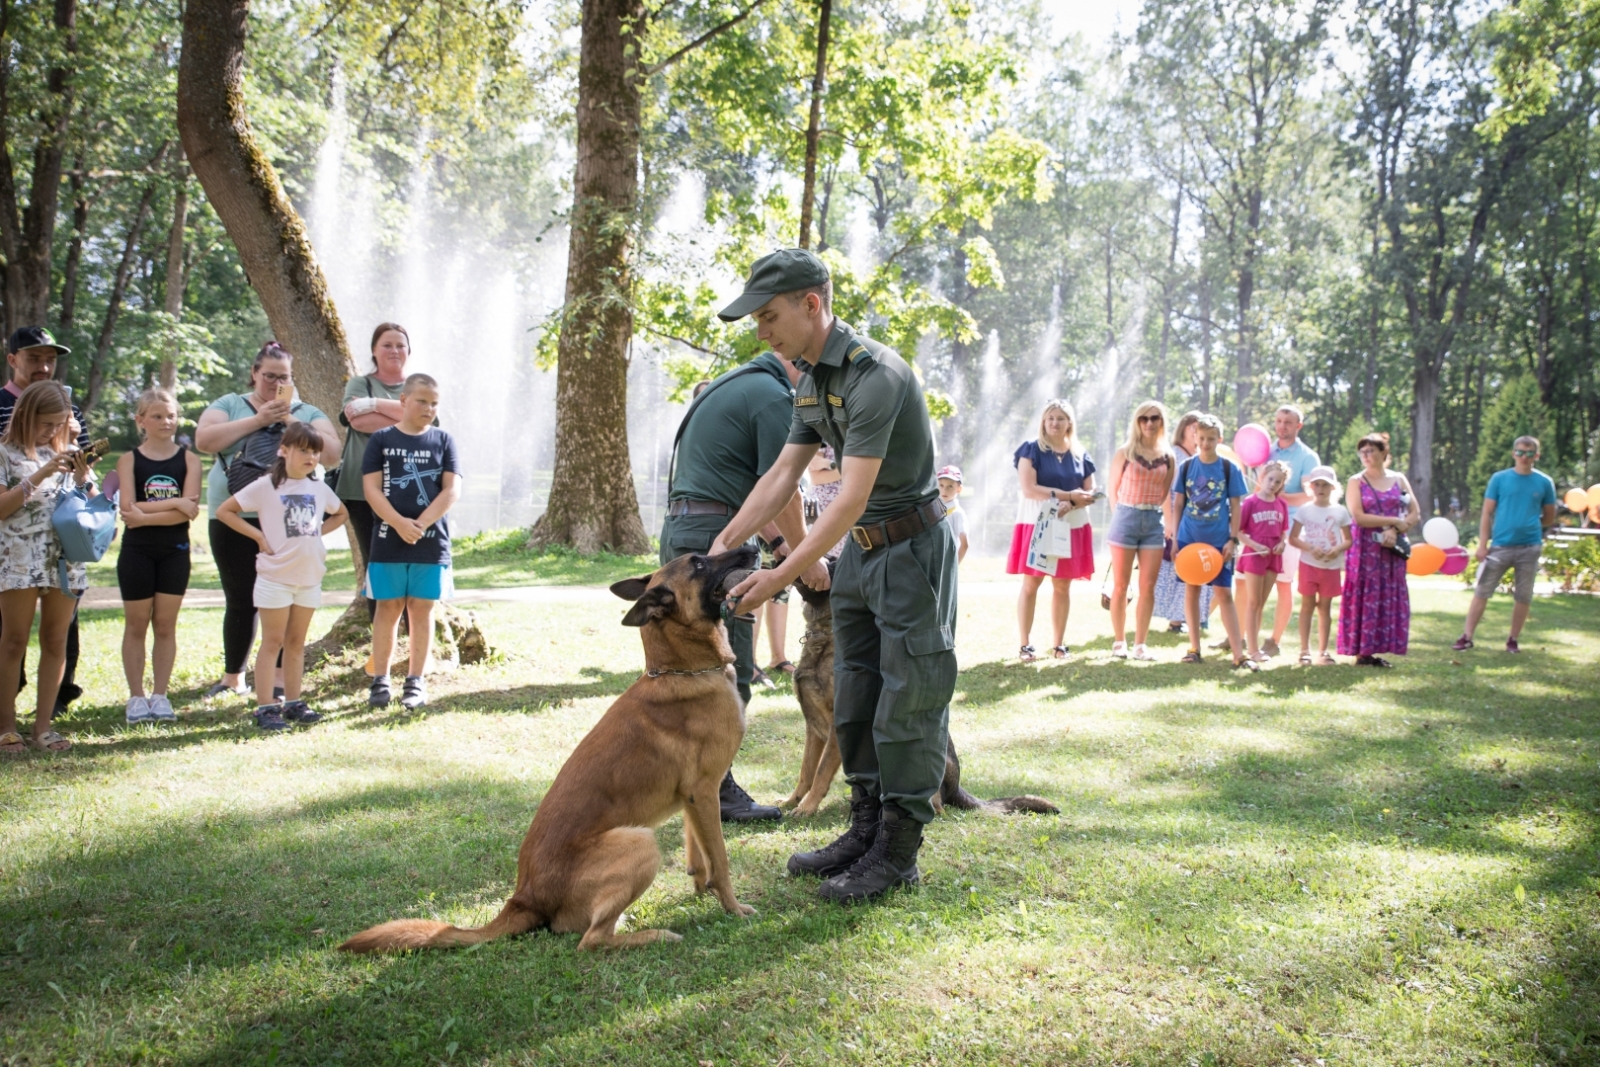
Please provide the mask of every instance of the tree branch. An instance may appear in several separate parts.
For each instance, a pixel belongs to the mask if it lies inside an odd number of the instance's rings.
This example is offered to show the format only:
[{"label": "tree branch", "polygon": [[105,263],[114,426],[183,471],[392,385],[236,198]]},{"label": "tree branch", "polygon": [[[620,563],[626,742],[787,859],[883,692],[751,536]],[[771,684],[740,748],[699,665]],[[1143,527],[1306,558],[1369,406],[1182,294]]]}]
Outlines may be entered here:
[{"label": "tree branch", "polygon": [[644,68],[639,71],[641,77],[648,78],[664,70],[685,56],[743,21],[765,4],[767,0],[754,0],[744,11],[721,24],[707,31],[663,60]]}]

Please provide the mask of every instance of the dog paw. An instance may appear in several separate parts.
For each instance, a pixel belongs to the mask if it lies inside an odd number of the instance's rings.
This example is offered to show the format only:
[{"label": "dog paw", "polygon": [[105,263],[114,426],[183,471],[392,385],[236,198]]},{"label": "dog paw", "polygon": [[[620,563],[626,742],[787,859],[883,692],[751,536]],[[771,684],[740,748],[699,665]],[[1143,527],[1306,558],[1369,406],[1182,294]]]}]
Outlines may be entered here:
[{"label": "dog paw", "polygon": [[756,909],[748,905],[736,901],[732,907],[727,909],[728,913],[748,918],[756,915]]}]

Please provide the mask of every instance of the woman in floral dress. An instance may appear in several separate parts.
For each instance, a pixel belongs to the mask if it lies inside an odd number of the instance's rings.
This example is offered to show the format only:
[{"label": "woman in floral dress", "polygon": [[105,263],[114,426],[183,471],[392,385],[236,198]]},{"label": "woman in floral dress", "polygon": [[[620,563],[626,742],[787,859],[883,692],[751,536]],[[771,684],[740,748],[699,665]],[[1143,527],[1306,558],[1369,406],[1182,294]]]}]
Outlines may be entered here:
[{"label": "woman in floral dress", "polygon": [[86,567],[80,563],[67,564],[68,593],[59,588],[60,543],[50,522],[56,506],[65,494],[88,479],[89,469],[72,446],[75,434],[69,397],[61,383],[43,380],[27,387],[17,401],[11,421],[0,443],[0,612],[0,754],[20,754],[26,747],[17,729],[16,701],[19,678],[37,607],[40,615],[40,653],[36,677],[37,710],[32,744],[41,751],[60,752],[71,748],[70,743],[51,727],[51,720],[65,664],[67,634],[77,604],[76,597],[87,587]]},{"label": "woman in floral dress", "polygon": [[1356,656],[1357,666],[1392,667],[1380,654],[1404,655],[1407,651],[1410,615],[1405,557],[1392,550],[1398,539],[1420,521],[1420,511],[1405,475],[1389,471],[1389,435],[1374,432],[1357,443],[1364,470],[1349,480],[1346,497],[1357,535],[1347,553],[1345,586],[1340,612],[1337,648],[1339,654]]}]

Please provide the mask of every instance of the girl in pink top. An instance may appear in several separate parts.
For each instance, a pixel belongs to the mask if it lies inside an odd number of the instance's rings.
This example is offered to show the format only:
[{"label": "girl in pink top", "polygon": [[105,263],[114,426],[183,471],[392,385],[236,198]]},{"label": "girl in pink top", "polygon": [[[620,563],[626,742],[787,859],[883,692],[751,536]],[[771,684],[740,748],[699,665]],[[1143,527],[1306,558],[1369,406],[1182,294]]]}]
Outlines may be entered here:
[{"label": "girl in pink top", "polygon": [[1259,633],[1265,602],[1283,568],[1283,555],[1290,529],[1288,507],[1279,497],[1289,474],[1289,467],[1281,461],[1272,461],[1261,468],[1256,492],[1245,498],[1241,506],[1241,558],[1237,569],[1242,576],[1243,591],[1241,615],[1249,656],[1259,662],[1267,658],[1258,649]]}]

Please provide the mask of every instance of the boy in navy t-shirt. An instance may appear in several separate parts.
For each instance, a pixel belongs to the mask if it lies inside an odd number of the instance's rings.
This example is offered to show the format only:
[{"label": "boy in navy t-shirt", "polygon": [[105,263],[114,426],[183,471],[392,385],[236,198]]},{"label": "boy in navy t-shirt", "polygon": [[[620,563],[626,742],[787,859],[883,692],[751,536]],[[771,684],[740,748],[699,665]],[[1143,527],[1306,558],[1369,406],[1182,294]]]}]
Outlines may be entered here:
[{"label": "boy in navy t-shirt", "polygon": [[433,426],[439,403],[438,382],[426,374],[407,376],[400,395],[403,416],[399,424],[376,432],[370,438],[361,465],[365,498],[379,521],[368,550],[367,582],[369,594],[377,603],[373,624],[373,658],[377,672],[370,686],[369,705],[387,707],[392,697],[388,673],[401,612],[407,615],[410,638],[408,671],[400,702],[409,709],[426,704],[422,677],[432,649],[432,607],[446,592],[450,562],[450,532],[447,513],[460,496],[459,471],[454,443],[449,434]]}]

